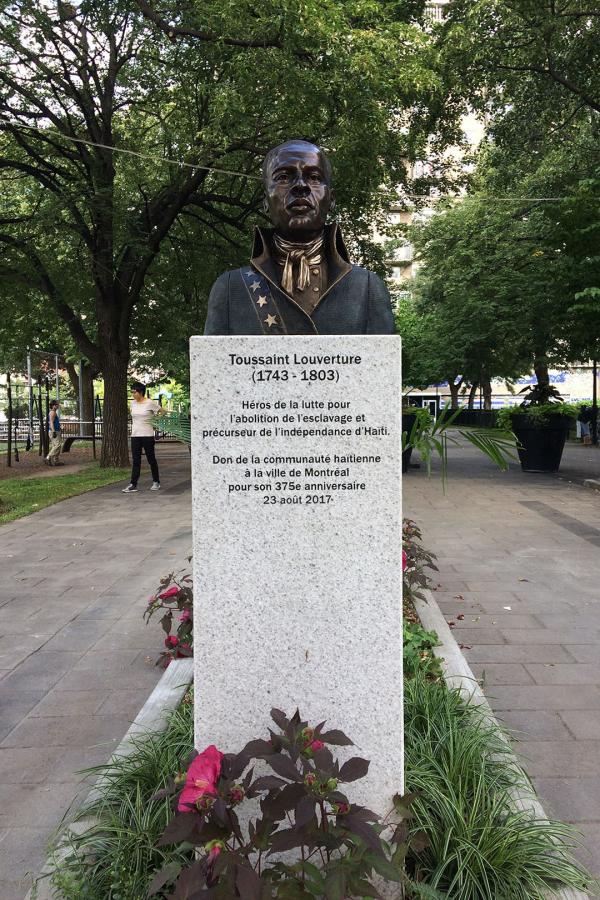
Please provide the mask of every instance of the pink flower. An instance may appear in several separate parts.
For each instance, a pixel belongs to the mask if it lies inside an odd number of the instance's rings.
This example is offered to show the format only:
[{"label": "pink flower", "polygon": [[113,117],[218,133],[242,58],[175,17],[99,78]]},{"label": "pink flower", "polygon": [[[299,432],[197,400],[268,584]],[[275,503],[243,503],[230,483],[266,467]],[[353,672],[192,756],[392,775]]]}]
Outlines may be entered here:
[{"label": "pink flower", "polygon": [[179,594],[180,588],[176,586],[172,586],[167,590],[158,595],[160,599],[168,599],[175,596]]},{"label": "pink flower", "polygon": [[333,810],[336,815],[346,815],[350,812],[350,807],[348,803],[344,802],[340,802],[333,805]]},{"label": "pink flower", "polygon": [[208,842],[204,845],[204,849],[208,854],[208,864],[213,863],[220,854],[224,846],[223,842],[219,840],[213,840]]},{"label": "pink flower", "polygon": [[324,748],[325,746],[324,742],[320,740],[317,739],[312,741],[310,745],[310,749],[314,752],[315,752]]},{"label": "pink flower", "polygon": [[228,796],[229,802],[233,805],[237,805],[242,802],[245,796],[245,791],[241,785],[234,785],[230,790]]},{"label": "pink flower", "polygon": [[405,550],[403,548],[402,553],[402,569],[403,573],[406,570],[408,561],[407,554]]},{"label": "pink flower", "polygon": [[206,796],[212,797],[216,795],[216,786],[220,775],[223,755],[214,745],[210,745],[192,761],[188,769],[185,786],[179,798],[177,807],[179,812],[187,812],[192,811],[190,807],[194,806]]},{"label": "pink flower", "polygon": [[184,622],[189,621],[191,618],[191,611],[188,609],[184,609],[182,612],[181,616],[179,617],[179,621]]},{"label": "pink flower", "polygon": [[174,635],[168,635],[165,639],[165,645],[168,649],[172,649],[176,647],[179,643],[179,639]]},{"label": "pink flower", "polygon": [[156,598],[155,597],[154,595],[153,595],[149,597],[148,601],[148,605],[150,605],[154,603]]}]

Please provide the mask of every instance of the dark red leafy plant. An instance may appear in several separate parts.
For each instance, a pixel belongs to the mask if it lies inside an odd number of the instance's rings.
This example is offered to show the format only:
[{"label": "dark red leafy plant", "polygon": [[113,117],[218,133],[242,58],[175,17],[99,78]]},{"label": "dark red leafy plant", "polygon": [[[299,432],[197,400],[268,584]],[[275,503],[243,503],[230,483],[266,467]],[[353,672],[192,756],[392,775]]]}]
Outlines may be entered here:
[{"label": "dark red leafy plant", "polygon": [[157,665],[168,666],[172,659],[184,658],[193,656],[193,596],[192,577],[188,572],[177,576],[173,572],[163,578],[156,593],[150,596],[143,616],[147,623],[158,613],[162,613],[160,623],[165,633],[164,647],[157,660]]},{"label": "dark red leafy plant", "polygon": [[[408,849],[406,820],[410,817],[411,796],[394,798],[394,811],[383,823],[375,812],[353,803],[340,787],[366,776],[370,762],[356,755],[340,765],[328,747],[353,744],[340,730],[325,730],[325,722],[312,728],[296,713],[291,719],[275,708],[270,714],[279,731],[269,730],[270,738],[250,741],[239,754],[223,754],[213,745],[192,756],[186,775],[173,779],[170,787],[156,795],[156,800],[173,792],[176,813],[160,839],[159,846],[182,843],[196,849],[196,858],[187,868],[172,862],[154,877],[147,897],[167,897],[173,900],[200,898],[255,900],[317,897],[338,900],[351,897],[380,898],[375,882],[396,882],[399,895],[410,883],[402,867]],[[242,805],[250,805],[244,816],[239,814]],[[422,834],[416,837],[423,849]],[[256,762],[261,771],[255,774]]]}]

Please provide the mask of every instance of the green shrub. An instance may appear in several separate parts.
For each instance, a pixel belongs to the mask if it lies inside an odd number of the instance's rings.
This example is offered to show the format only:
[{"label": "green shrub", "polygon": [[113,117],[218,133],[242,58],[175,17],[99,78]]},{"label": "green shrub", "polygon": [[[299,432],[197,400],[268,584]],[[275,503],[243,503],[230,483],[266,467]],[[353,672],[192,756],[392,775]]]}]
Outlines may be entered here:
[{"label": "green shrub", "polygon": [[513,426],[512,417],[514,415],[524,416],[532,422],[542,424],[548,421],[550,415],[564,415],[576,419],[579,412],[579,407],[575,404],[559,402],[524,406],[519,405],[506,407],[498,410],[498,416],[497,420],[499,429],[511,430]]},{"label": "green shrub", "polygon": [[435,679],[441,678],[442,673],[441,661],[433,654],[433,648],[439,645],[438,635],[433,631],[427,632],[419,623],[405,622],[403,628],[403,649],[404,675],[405,679],[414,678],[419,672],[426,678]]}]

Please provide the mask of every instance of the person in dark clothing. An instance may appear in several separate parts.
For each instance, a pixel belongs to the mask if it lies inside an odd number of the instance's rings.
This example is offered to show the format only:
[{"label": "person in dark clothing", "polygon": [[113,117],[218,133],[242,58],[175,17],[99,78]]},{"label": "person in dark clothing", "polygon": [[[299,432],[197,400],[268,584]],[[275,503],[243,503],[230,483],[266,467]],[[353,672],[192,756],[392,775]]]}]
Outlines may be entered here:
[{"label": "person in dark clothing", "polygon": [[293,140],[276,147],[267,154],[263,167],[265,206],[274,225],[273,229],[256,228],[250,266],[226,272],[217,279],[210,293],[205,335],[395,334],[394,316],[388,291],[379,277],[366,269],[351,264],[337,223],[326,224],[327,215],[335,206],[329,161],[321,149],[307,141]]},{"label": "person in dark clothing", "polygon": [[591,445],[591,424],[593,416],[592,410],[588,406],[583,405],[580,410],[578,421],[580,425],[580,430],[582,441],[584,445]]}]

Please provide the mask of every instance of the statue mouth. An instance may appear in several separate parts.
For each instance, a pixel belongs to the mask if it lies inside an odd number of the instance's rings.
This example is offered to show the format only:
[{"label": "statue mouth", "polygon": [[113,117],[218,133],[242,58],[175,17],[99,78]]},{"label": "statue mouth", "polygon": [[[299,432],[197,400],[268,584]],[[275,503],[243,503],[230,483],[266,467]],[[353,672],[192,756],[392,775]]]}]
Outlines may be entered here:
[{"label": "statue mouth", "polygon": [[305,212],[310,211],[314,208],[310,201],[303,199],[295,199],[288,204],[287,203],[287,208],[289,211],[300,212]]}]

